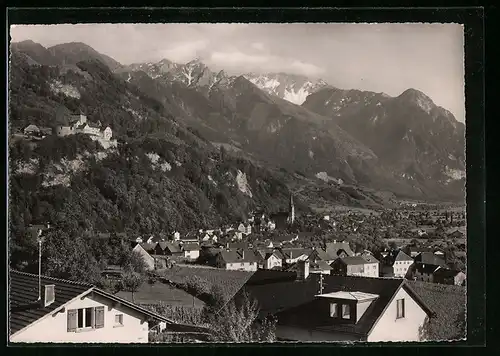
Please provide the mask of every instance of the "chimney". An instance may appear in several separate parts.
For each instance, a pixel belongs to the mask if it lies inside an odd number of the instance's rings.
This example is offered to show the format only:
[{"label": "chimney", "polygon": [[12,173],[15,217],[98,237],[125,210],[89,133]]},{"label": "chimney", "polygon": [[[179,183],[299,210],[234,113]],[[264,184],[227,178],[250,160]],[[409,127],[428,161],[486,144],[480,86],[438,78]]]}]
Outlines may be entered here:
[{"label": "chimney", "polygon": [[309,274],[309,262],[308,260],[304,261],[301,260],[297,262],[298,269],[297,270],[297,279],[300,280],[305,280],[308,278]]},{"label": "chimney", "polygon": [[55,285],[45,285],[44,288],[44,307],[46,307],[52,304],[55,300]]}]

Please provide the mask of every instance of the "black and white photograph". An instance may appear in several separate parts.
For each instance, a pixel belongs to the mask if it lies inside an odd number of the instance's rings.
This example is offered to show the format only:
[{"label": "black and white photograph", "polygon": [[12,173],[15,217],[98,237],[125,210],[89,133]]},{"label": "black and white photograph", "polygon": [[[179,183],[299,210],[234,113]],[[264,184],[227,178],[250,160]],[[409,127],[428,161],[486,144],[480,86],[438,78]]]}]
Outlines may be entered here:
[{"label": "black and white photograph", "polygon": [[457,23],[402,23],[101,23],[10,26],[8,76],[8,330],[10,343],[176,344],[181,343],[342,343],[466,341],[467,271],[464,25]]}]

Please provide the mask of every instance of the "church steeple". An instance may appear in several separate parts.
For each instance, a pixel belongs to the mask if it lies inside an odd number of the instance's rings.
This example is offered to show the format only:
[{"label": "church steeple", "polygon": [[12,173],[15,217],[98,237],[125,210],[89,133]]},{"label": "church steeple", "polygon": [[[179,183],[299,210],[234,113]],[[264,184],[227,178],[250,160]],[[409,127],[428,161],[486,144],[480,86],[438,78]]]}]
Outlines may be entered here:
[{"label": "church steeple", "polygon": [[293,194],[290,194],[289,211],[289,223],[292,224],[294,223],[295,219],[295,212],[293,198]]}]

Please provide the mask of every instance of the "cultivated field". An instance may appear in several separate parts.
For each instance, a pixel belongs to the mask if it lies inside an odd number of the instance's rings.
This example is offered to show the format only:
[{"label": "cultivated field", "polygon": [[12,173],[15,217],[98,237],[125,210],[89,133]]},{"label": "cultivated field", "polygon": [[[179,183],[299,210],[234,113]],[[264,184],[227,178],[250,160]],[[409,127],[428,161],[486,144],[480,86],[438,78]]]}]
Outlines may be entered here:
[{"label": "cultivated field", "polygon": [[175,283],[183,283],[190,277],[196,276],[207,281],[210,285],[217,285],[221,286],[227,297],[232,297],[244,284],[251,276],[254,272],[236,271],[229,271],[221,269],[185,266],[174,266],[174,268],[162,270],[160,274],[169,280]]}]

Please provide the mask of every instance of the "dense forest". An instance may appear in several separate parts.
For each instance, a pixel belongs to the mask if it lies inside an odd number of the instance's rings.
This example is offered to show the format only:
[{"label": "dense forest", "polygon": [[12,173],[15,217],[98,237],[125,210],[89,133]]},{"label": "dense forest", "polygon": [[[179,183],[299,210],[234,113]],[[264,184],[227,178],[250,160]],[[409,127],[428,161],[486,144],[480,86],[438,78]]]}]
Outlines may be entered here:
[{"label": "dense forest", "polygon": [[[85,113],[91,122],[99,122],[113,129],[113,138],[118,139],[118,147],[105,150],[99,143],[82,134],[64,137],[50,136],[36,143],[20,138],[10,140],[10,197],[11,265],[17,268],[29,267],[35,258],[36,244],[27,232],[29,225],[50,223],[53,227],[52,237],[58,247],[44,249],[44,256],[59,250],[87,265],[104,266],[108,257],[98,255],[92,244],[85,240],[103,232],[125,232],[132,236],[164,235],[168,237],[175,231],[187,232],[192,229],[205,228],[243,219],[249,210],[258,207],[271,212],[285,207],[289,194],[288,189],[275,174],[243,158],[234,157],[223,149],[217,149],[192,129],[188,128],[167,112],[160,103],[139,92],[134,86],[115,76],[100,62],[81,62],[75,67],[64,70],[60,67],[30,66],[21,58],[12,56],[11,83],[9,110],[11,133],[19,132],[28,125],[53,126],[59,118],[69,113]],[[62,274],[67,278],[90,278],[96,273],[87,273],[62,266],[56,267],[47,265],[43,268],[55,275]],[[80,98],[70,97],[54,91],[50,85],[54,80],[74,88],[80,93]],[[243,176],[248,186],[247,193],[238,186],[237,176]]]}]

